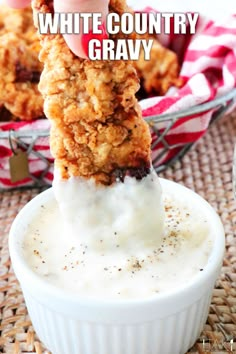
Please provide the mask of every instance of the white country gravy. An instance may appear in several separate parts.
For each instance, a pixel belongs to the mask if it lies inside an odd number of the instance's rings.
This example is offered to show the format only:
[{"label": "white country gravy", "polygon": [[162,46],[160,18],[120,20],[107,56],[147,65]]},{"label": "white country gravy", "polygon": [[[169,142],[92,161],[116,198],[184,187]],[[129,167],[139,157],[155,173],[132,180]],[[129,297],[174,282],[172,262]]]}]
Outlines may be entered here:
[{"label": "white country gravy", "polygon": [[211,252],[213,236],[212,231],[200,203],[193,203],[187,194],[179,192],[164,190],[162,199],[160,184],[156,175],[153,171],[150,175],[137,182],[134,178],[126,177],[124,183],[117,183],[110,187],[104,187],[98,188],[95,184],[74,178],[66,182],[55,179],[54,187],[55,195],[60,204],[60,210],[56,200],[48,202],[41,207],[33,222],[28,226],[23,246],[24,256],[34,271],[47,281],[69,292],[83,296],[101,298],[144,298],[159,293],[174,289],[190,281],[198,272],[203,271]]}]

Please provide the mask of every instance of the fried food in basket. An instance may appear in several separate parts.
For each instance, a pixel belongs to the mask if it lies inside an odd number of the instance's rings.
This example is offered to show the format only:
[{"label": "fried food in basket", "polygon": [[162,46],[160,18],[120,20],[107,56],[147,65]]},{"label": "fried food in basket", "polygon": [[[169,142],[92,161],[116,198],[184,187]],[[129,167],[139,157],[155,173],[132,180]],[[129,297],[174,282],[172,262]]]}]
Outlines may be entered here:
[{"label": "fried food in basket", "polygon": [[[51,138],[51,147],[52,153],[55,158],[55,165],[59,171],[62,178],[66,179],[72,176],[81,176],[85,178],[94,178],[96,182],[108,185],[118,178],[122,179],[128,174],[140,179],[149,173],[151,160],[150,153],[150,147],[151,139],[148,125],[142,118],[141,111],[135,95],[139,87],[139,81],[136,71],[131,62],[127,61],[92,61],[76,57],[67,46],[61,34],[54,35],[53,34],[41,35],[42,49],[40,53],[40,59],[44,65],[39,87],[45,101],[45,113],[52,123]],[[52,1],[35,0],[32,2],[35,16],[38,12],[49,13],[52,8]],[[123,0],[110,0],[110,11],[120,13],[127,12],[128,8]],[[112,37],[116,43],[118,38],[125,38],[124,34],[120,33]]]},{"label": "fried food in basket", "polygon": [[9,115],[15,119],[30,120],[43,117],[43,99],[38,90],[38,84],[43,65],[39,62],[38,57],[40,46],[33,22],[31,8],[20,10],[14,10],[2,5],[0,13],[0,103],[0,107],[5,110],[9,111]]},{"label": "fried food in basket", "polygon": [[168,90],[172,86],[181,87],[182,81],[179,77],[179,67],[177,55],[172,51],[162,46],[157,39],[148,35],[144,35],[137,38],[153,39],[153,45],[151,51],[151,55],[150,60],[145,60],[144,55],[144,49],[141,50],[139,59],[133,63],[136,69],[142,85],[146,93],[149,94],[164,95]]}]

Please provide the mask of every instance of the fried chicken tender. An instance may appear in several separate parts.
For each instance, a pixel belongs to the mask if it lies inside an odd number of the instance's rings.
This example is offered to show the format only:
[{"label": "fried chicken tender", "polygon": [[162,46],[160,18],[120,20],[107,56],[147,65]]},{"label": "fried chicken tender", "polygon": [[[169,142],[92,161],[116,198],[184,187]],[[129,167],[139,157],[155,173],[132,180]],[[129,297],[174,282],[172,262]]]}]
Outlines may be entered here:
[{"label": "fried chicken tender", "polygon": [[164,95],[168,90],[172,86],[181,87],[182,81],[179,77],[179,67],[177,55],[172,51],[162,46],[157,39],[149,35],[145,35],[139,38],[148,39],[153,39],[153,44],[150,56],[150,60],[145,60],[144,55],[144,50],[142,49],[138,60],[134,61],[134,65],[141,80],[143,87],[148,94],[153,94]]},{"label": "fried chicken tender", "polygon": [[[140,179],[149,173],[151,161],[150,152],[151,137],[148,125],[142,118],[140,109],[135,95],[139,88],[139,79],[132,63],[127,61],[92,61],[76,57],[70,50],[60,34],[54,35],[49,34],[40,36],[42,48],[39,59],[44,63],[44,67],[39,86],[45,101],[44,108],[46,116],[50,119],[52,125],[50,143],[52,153],[55,159],[55,165],[62,178],[66,179],[72,176],[81,176],[85,178],[94,178],[96,182],[108,185],[118,178],[122,180],[127,174]],[[34,17],[37,23],[37,12],[49,13],[53,11],[52,1],[40,0],[33,0]],[[110,0],[110,11],[120,13],[129,11],[124,0]],[[118,38],[127,38],[123,33],[111,37],[116,42]]]},{"label": "fried chicken tender", "polygon": [[38,59],[40,46],[37,34],[32,19],[32,10],[29,8],[22,10],[15,10],[11,9],[6,6],[2,6],[0,14],[0,101],[0,106],[5,107],[11,114],[20,119],[29,120],[43,116],[43,99],[38,89],[39,78],[42,70],[42,65]]}]

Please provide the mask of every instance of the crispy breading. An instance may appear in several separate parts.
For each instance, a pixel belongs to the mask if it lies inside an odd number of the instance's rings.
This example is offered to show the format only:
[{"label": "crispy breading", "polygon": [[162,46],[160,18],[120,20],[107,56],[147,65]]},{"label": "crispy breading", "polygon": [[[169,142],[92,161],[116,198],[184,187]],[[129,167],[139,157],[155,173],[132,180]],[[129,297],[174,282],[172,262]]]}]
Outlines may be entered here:
[{"label": "crispy breading", "polygon": [[[52,123],[51,138],[50,142],[52,153],[55,158],[55,165],[63,179],[72,176],[81,176],[87,178],[94,178],[99,183],[110,184],[117,178],[122,178],[127,174],[141,178],[149,172],[151,162],[150,151],[151,138],[149,128],[142,118],[140,109],[135,95],[139,87],[139,79],[132,63],[128,61],[92,61],[76,57],[67,46],[61,34],[49,34],[40,36],[42,48],[39,59],[44,63],[44,67],[39,86],[45,101],[44,109],[46,115]],[[38,12],[48,13],[52,11],[52,2],[44,0],[33,0],[34,17],[36,21]],[[128,11],[124,0],[111,0],[110,11],[120,13]],[[123,33],[112,37],[116,43],[118,38],[124,38]]]},{"label": "crispy breading", "polygon": [[12,115],[18,118],[29,120],[43,116],[43,99],[38,90],[38,85],[39,79],[42,69],[42,64],[39,62],[38,57],[40,46],[36,31],[32,19],[32,10],[29,8],[22,10],[14,10],[2,5],[0,15],[0,101],[0,105],[5,107]]},{"label": "crispy breading", "polygon": [[148,94],[153,94],[164,95],[168,90],[171,86],[175,86],[179,87],[182,85],[182,81],[179,77],[179,67],[177,55],[172,51],[162,46],[156,38],[150,35],[146,34],[137,38],[146,39],[153,39],[153,45],[151,51],[150,60],[145,60],[144,55],[144,51],[142,47],[138,61],[134,61],[134,65],[141,80],[143,87]]},{"label": "crispy breading", "polygon": [[5,5],[1,5],[0,18],[0,35],[7,33],[16,33],[20,37],[24,39],[28,37],[29,41],[34,41],[38,42],[37,35],[33,24],[32,17],[32,11],[30,7],[23,9],[14,9],[9,7]]}]

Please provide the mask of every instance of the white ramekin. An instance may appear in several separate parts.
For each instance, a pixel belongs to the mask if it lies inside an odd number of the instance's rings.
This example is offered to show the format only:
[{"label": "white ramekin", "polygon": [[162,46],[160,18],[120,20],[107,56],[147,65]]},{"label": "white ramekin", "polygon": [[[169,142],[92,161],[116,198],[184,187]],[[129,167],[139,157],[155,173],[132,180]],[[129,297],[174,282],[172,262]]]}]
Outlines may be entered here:
[{"label": "white ramekin", "polygon": [[112,300],[89,299],[70,294],[46,282],[32,271],[23,257],[22,246],[26,228],[42,204],[54,198],[52,189],[47,190],[36,197],[23,208],[14,221],[10,233],[9,239],[10,255],[15,273],[21,285],[29,313],[34,327],[40,339],[53,354],[174,354],[185,353],[194,343],[200,334],[207,317],[213,289],[221,268],[224,252],[224,232],[222,224],[218,216],[209,204],[198,195],[186,188],[173,182],[161,179],[162,189],[167,190],[174,190],[190,198],[192,202],[200,205],[214,230],[215,238],[209,260],[203,271],[198,273],[189,283],[174,290],[143,299]]}]

